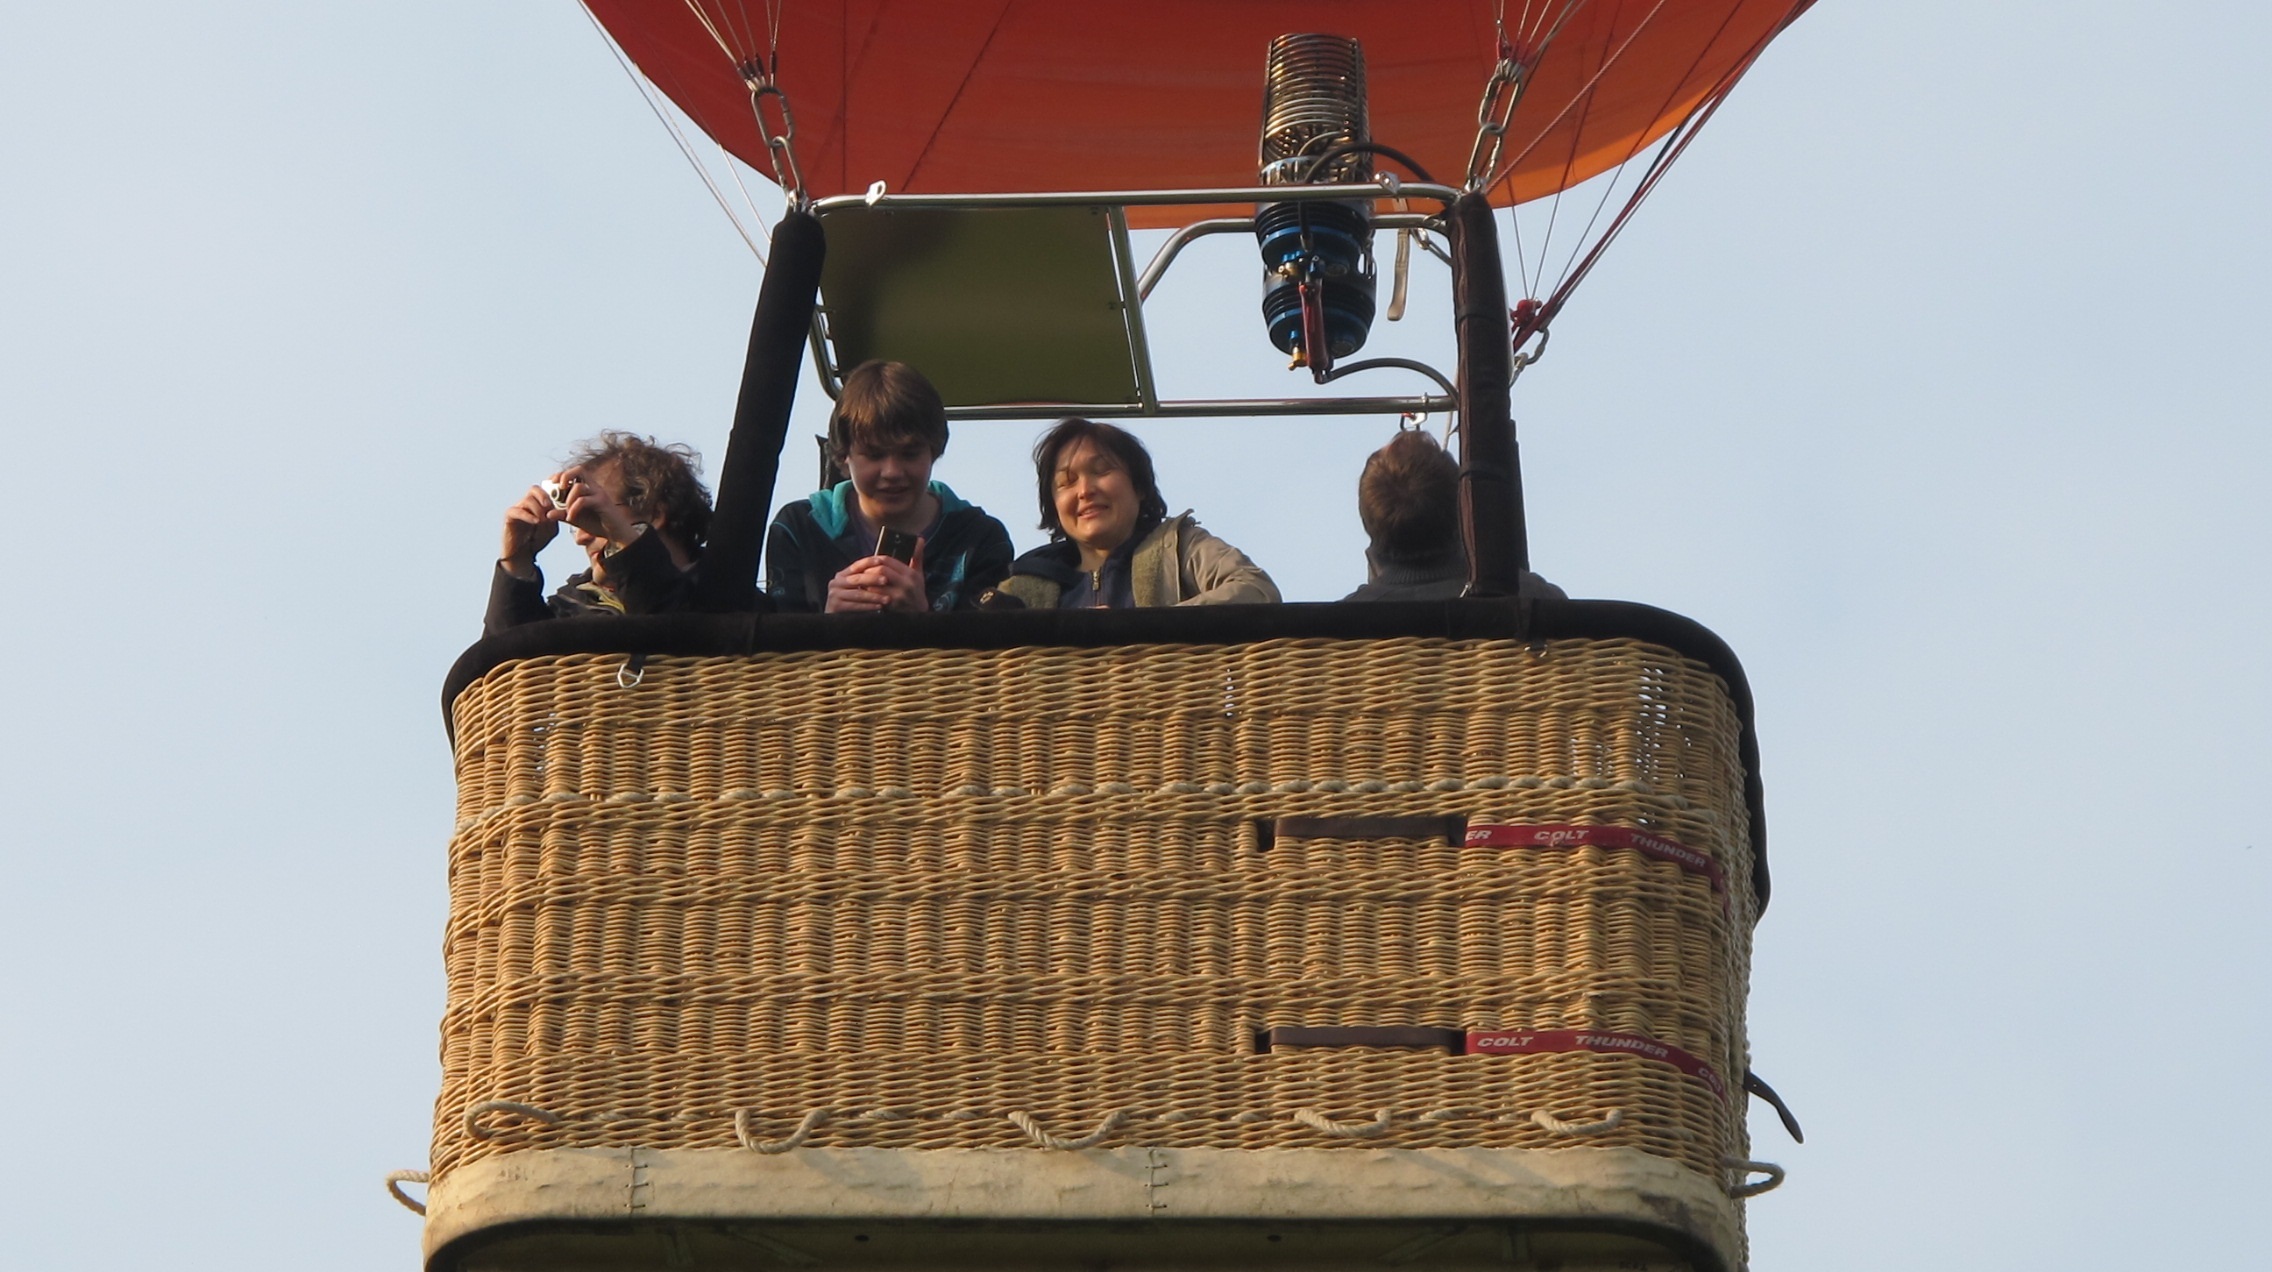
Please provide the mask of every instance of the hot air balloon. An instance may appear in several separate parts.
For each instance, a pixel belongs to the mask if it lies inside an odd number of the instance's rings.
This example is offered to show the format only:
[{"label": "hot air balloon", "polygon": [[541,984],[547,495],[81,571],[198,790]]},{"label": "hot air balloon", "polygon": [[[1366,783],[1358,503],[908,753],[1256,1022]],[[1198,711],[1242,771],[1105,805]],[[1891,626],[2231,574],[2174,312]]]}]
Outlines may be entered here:
[{"label": "hot air balloon", "polygon": [[[1774,1095],[1752,1072],[1743,1022],[1753,928],[1769,895],[1758,752],[1744,672],[1727,646],[1692,621],[1638,603],[1518,598],[1526,551],[1509,390],[1594,258],[1803,0],[1020,3],[1016,0],[587,0],[590,13],[653,90],[783,191],[702,576],[703,612],[515,628],[467,650],[444,688],[459,783],[434,1150],[423,1180],[428,1268],[1133,1265],[1741,1268],[1744,1201],[1782,1178],[1750,1151],[1746,1102]],[[925,366],[961,419],[1441,411],[1457,417],[1469,590],[1452,602],[841,617],[766,613],[754,577],[795,386],[808,353],[832,392],[843,367],[877,356]],[[1257,337],[1308,373],[1305,391],[1260,401],[1187,401],[1163,392],[1143,330],[1143,299],[1186,242],[1218,232],[1253,236],[1261,298]],[[1375,312],[1398,303],[1373,251],[1381,234],[1442,240],[1454,279],[1454,370],[1360,355]],[[1493,211],[1624,169],[1632,181],[1568,266],[1509,304]],[[1348,376],[1417,375],[1418,392],[1353,395]],[[1130,233],[1174,231],[1141,269]]]}]

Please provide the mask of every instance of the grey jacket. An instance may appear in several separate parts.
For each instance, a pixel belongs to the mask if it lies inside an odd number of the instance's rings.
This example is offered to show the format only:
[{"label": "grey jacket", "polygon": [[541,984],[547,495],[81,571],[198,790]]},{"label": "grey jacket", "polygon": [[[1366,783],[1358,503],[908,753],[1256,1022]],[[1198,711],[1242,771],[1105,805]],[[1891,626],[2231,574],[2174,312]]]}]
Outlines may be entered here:
[{"label": "grey jacket", "polygon": [[[1465,552],[1456,544],[1437,554],[1414,557],[1391,557],[1370,546],[1366,552],[1369,581],[1342,599],[1346,602],[1447,600],[1461,597],[1466,587],[1468,572]],[[1518,598],[1567,600],[1565,590],[1528,570],[1521,571],[1517,584]]]},{"label": "grey jacket", "polygon": [[[1235,547],[1205,531],[1188,511],[1158,524],[1138,545],[1130,561],[1130,580],[1137,607],[1280,602],[1282,596],[1268,575]],[[1056,608],[1065,589],[1079,579],[1077,549],[1068,541],[1058,541],[1020,557],[996,590],[1018,599],[1030,608]]]}]

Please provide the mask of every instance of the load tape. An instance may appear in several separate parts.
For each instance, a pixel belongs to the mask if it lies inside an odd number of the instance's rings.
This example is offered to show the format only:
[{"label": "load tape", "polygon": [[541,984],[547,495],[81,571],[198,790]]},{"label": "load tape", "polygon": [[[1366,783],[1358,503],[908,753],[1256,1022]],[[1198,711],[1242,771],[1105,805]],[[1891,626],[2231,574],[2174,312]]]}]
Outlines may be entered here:
[{"label": "load tape", "polygon": [[1684,871],[1704,877],[1723,902],[1723,909],[1731,905],[1725,874],[1718,862],[1710,855],[1668,837],[1620,826],[1549,824],[1477,824],[1468,826],[1464,838],[1465,846],[1552,849],[1594,846],[1631,850],[1654,859],[1670,862]]},{"label": "load tape", "polygon": [[1667,1063],[1703,1083],[1724,1101],[1730,1097],[1726,1083],[1710,1065],[1686,1051],[1645,1036],[1589,1030],[1512,1030],[1504,1031],[1469,1031],[1464,1041],[1467,1054],[1508,1055],[1582,1051],[1609,1054],[1633,1054]]},{"label": "load tape", "polygon": [[1516,1055],[1582,1051],[1606,1054],[1630,1054],[1664,1062],[1702,1083],[1723,1100],[1729,1099],[1729,1087],[1711,1066],[1682,1049],[1643,1035],[1593,1030],[1541,1029],[1519,1030],[1465,1030],[1425,1026],[1277,1026],[1257,1032],[1258,1050],[1325,1048],[1424,1049],[1442,1047],[1449,1055]]}]

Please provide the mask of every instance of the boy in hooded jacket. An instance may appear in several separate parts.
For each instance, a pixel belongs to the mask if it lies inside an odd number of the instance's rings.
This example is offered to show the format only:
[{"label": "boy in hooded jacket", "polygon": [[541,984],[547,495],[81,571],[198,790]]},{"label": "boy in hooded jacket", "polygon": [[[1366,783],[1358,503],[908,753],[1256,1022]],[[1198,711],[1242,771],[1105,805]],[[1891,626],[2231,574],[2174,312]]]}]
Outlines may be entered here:
[{"label": "boy in hooded jacket", "polygon": [[[782,507],[769,531],[766,548],[766,587],[777,609],[790,612],[867,613],[886,611],[935,612],[969,608],[1007,572],[1013,553],[1003,524],[929,475],[949,438],[942,398],[926,377],[905,363],[869,361],[848,372],[829,426],[828,447],[851,479]],[[912,563],[879,553],[879,536],[890,529],[919,539]]]}]

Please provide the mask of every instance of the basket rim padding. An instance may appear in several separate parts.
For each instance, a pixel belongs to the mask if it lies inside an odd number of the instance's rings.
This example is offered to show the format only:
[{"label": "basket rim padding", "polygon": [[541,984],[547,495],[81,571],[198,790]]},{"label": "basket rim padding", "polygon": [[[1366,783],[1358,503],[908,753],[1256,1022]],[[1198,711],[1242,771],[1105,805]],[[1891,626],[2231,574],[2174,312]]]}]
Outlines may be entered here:
[{"label": "basket rim padding", "polygon": [[1742,1248],[1734,1201],[1694,1171],[1634,1149],[1376,1149],[1365,1151],[1116,1148],[1074,1151],[814,1149],[773,1157],[732,1149],[628,1148],[547,1150],[473,1162],[433,1188],[422,1242],[430,1272],[453,1268],[491,1242],[551,1228],[588,1233],[617,1223],[726,1222],[750,1228],[778,1222],[848,1222],[867,1228],[1013,1220],[1029,1215],[1043,1201],[1063,1215],[1055,1225],[1318,1221],[1328,1217],[1345,1224],[1490,1221],[1517,1210],[1542,1227],[1561,1221],[1627,1229],[1684,1253],[1699,1269],[1724,1272]]}]

